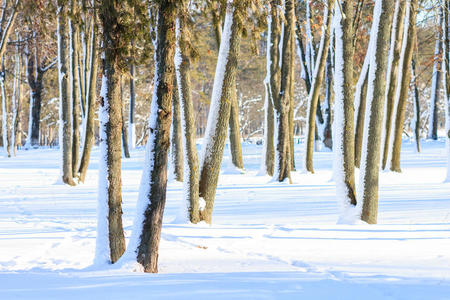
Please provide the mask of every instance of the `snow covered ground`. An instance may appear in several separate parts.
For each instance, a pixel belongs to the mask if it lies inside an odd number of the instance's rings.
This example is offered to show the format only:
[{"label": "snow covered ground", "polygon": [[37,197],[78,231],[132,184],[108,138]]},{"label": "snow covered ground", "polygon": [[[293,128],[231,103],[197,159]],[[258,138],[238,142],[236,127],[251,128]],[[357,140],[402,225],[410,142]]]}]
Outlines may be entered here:
[{"label": "snow covered ground", "polygon": [[[370,299],[450,299],[450,183],[442,183],[445,176],[446,164],[443,142],[423,142],[423,153],[416,154],[412,143],[404,142],[402,158],[403,174],[384,172],[381,176],[379,225],[336,225],[339,215],[334,183],[330,180],[333,154],[329,152],[315,153],[315,175],[294,172],[292,185],[269,182],[271,178],[256,175],[259,168],[261,146],[245,144],[243,148],[246,174],[234,174],[225,167],[229,163],[228,150],[224,160],[225,172],[220,177],[212,226],[179,224],[175,220],[181,206],[182,184],[169,182],[160,253],[160,274],[134,273],[118,269],[90,269],[95,251],[98,148],[94,152],[86,184],[72,187],[57,184],[59,151],[54,149],[20,151],[17,158],[0,158],[0,299],[195,299]],[[144,150],[132,151],[132,158],[123,161],[124,227],[129,238],[135,210]],[[298,170],[302,160],[301,153],[296,152]],[[298,152],[305,147],[296,144]]]}]

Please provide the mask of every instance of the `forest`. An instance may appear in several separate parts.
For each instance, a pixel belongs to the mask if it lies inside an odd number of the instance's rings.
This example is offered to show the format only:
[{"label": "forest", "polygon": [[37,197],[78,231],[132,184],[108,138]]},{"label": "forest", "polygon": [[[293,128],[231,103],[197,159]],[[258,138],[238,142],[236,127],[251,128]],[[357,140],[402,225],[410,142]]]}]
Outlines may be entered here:
[{"label": "forest", "polygon": [[186,299],[202,297],[209,299],[409,299],[445,299],[450,291],[450,0],[0,0],[0,87],[1,97],[0,134],[0,299],[121,299],[125,298]]}]

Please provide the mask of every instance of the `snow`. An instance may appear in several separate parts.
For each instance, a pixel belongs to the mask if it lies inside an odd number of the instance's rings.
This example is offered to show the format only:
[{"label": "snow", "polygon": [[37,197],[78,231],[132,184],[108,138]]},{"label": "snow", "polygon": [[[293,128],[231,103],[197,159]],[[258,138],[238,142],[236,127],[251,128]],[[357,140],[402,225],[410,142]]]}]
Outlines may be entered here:
[{"label": "snow", "polygon": [[[334,88],[335,97],[333,126],[332,130],[333,138],[333,151],[334,155],[333,166],[333,177],[336,183],[337,191],[336,195],[339,203],[340,203],[341,217],[340,222],[347,223],[353,223],[357,218],[357,212],[351,203],[351,201],[347,195],[347,188],[345,183],[344,162],[344,147],[343,143],[344,131],[344,75],[344,60],[343,29],[340,23],[343,17],[340,9],[335,9],[334,17],[333,17],[335,36],[335,65]],[[338,8],[338,2],[336,6]]]},{"label": "snow", "polygon": [[106,125],[109,121],[109,113],[108,86],[108,75],[105,70],[102,75],[102,82],[100,96],[103,100],[103,105],[99,105],[99,131],[100,143],[99,147],[100,151],[98,163],[98,177],[97,210],[97,236],[94,263],[100,265],[110,263],[109,232],[109,226],[108,219],[109,211],[108,204],[109,200],[108,191],[109,185],[108,174],[107,131]]},{"label": "snow", "polygon": [[[244,160],[248,170],[246,174],[220,175],[212,225],[173,224],[183,193],[182,184],[169,182],[160,249],[160,274],[147,274],[114,267],[89,268],[94,259],[96,232],[97,181],[100,149],[94,148],[85,184],[74,187],[54,184],[54,177],[59,174],[58,151],[54,149],[38,149],[19,151],[15,159],[0,158],[0,299],[149,299],[255,299],[447,299],[450,292],[450,183],[441,183],[446,174],[445,141],[423,141],[423,152],[417,155],[414,142],[404,141],[402,147],[403,173],[381,173],[379,225],[336,225],[339,216],[334,183],[330,181],[333,156],[331,152],[315,153],[315,175],[292,172],[293,185],[269,184],[267,177],[257,176],[262,146],[243,143]],[[132,230],[145,151],[140,148],[132,151],[130,159],[123,161],[123,219],[127,242]],[[296,164],[300,163],[302,144],[296,145]]]}]

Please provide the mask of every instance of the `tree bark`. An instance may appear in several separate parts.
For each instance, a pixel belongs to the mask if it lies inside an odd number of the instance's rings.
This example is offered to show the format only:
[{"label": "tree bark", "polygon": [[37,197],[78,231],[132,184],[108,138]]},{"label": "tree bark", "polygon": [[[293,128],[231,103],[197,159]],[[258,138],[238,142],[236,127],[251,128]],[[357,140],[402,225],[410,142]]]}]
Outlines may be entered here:
[{"label": "tree bark", "polygon": [[[265,112],[264,141],[262,159],[261,171],[269,176],[273,176],[274,170],[274,160],[275,156],[274,139],[274,132],[275,128],[274,123],[274,105],[273,107],[274,96],[271,83],[272,75],[271,71],[273,66],[273,58],[278,62],[278,57],[272,57],[273,53],[272,47],[278,47],[278,43],[277,45],[272,44],[272,23],[279,22],[277,19],[273,20],[272,15],[278,16],[272,12],[278,8],[270,6],[268,14],[268,24],[266,50],[266,77],[264,81],[265,89],[265,101],[264,108]],[[274,24],[275,28],[276,31],[276,24]]]},{"label": "tree bark", "polygon": [[177,0],[159,2],[157,24],[157,37],[155,53],[155,81],[150,122],[150,134],[146,154],[147,164],[142,176],[140,198],[141,207],[145,207],[145,211],[137,212],[144,214],[139,244],[137,248],[137,262],[142,265],[144,272],[158,273],[158,254],[164,209],[166,198],[168,153],[170,141],[170,132],[172,108],[174,68],[175,41],[176,42],[175,32],[177,9]]},{"label": "tree bark", "polygon": [[355,131],[355,165],[358,169],[360,166],[361,154],[363,138],[363,133],[365,120],[366,104],[367,87],[368,83],[369,67],[370,69],[369,63],[371,54],[370,52],[371,50],[369,46],[361,72],[360,77],[356,86],[355,96],[355,100],[354,102],[356,106],[355,110],[357,114],[356,118]]},{"label": "tree bark", "polygon": [[[79,153],[80,143],[80,92],[79,67],[80,69],[78,58],[79,52],[78,35],[79,33],[78,26],[75,21],[75,17],[69,20],[70,34],[70,48],[71,84],[72,122],[72,175],[75,179],[78,174]],[[71,0],[71,13],[76,15],[77,11],[76,10],[78,4],[76,0]]]},{"label": "tree bark", "polygon": [[67,59],[68,44],[67,31],[67,2],[63,0],[58,0],[58,48],[59,70],[59,84],[60,106],[60,130],[59,144],[62,149],[61,154],[62,152],[62,181],[67,184],[71,185],[75,185],[72,174],[72,145],[71,122],[71,109],[69,91],[69,71]]},{"label": "tree bark", "polygon": [[130,155],[128,141],[128,134],[125,117],[125,103],[123,95],[123,85],[122,78],[121,76],[120,83],[120,95],[122,106],[122,113],[121,111],[122,117],[122,130],[121,128],[122,134],[122,146],[123,154],[125,158],[130,158]]},{"label": "tree bark", "polygon": [[438,26],[436,32],[436,36],[433,68],[432,79],[431,95],[430,100],[430,112],[429,116],[428,137],[429,139],[436,140],[438,139],[438,116],[439,114],[438,109],[438,105],[440,93],[441,73],[442,47],[442,33],[443,12],[441,6],[438,11]]},{"label": "tree bark", "polygon": [[183,182],[184,172],[183,146],[182,139],[181,114],[180,109],[180,102],[178,93],[176,92],[177,88],[177,81],[178,80],[174,79],[174,89],[172,105],[173,116],[172,120],[171,141],[171,153],[172,165],[176,181]]},{"label": "tree bark", "polygon": [[445,182],[450,182],[450,30],[449,26],[450,20],[449,16],[450,4],[450,0],[446,0],[442,2],[443,8],[443,14],[444,14],[442,27],[443,31],[443,72],[444,84],[445,110],[445,123],[446,137],[447,159],[447,174]]},{"label": "tree bark", "polygon": [[335,10],[336,17],[335,40],[335,78],[334,83],[335,99],[334,112],[336,125],[334,129],[336,139],[333,147],[335,155],[334,165],[335,178],[337,189],[337,196],[346,205],[356,205],[354,170],[354,118],[353,75],[353,58],[354,50],[352,45],[353,33],[352,23],[353,9],[353,0],[345,0],[340,3],[340,7]]},{"label": "tree bark", "polygon": [[90,68],[88,86],[86,97],[86,127],[84,131],[85,136],[80,164],[79,169],[79,181],[84,182],[88,168],[91,150],[95,141],[94,136],[94,126],[95,108],[96,100],[97,78],[98,68],[97,45],[97,36],[96,13],[94,12],[94,19],[93,26],[91,30],[91,40],[90,47],[91,45],[89,61]]},{"label": "tree bark", "polygon": [[239,169],[244,169],[242,153],[241,138],[239,116],[239,107],[237,97],[236,83],[236,79],[234,79],[233,86],[231,93],[231,106],[229,123],[230,131],[229,129],[230,151],[233,165]]},{"label": "tree bark", "polygon": [[411,67],[412,77],[413,100],[415,102],[413,103],[414,109],[414,118],[412,121],[412,126],[414,133],[416,144],[416,149],[419,154],[420,152],[420,108],[419,93],[416,80],[416,74],[415,61],[413,58]]},{"label": "tree bark", "polygon": [[331,118],[332,114],[332,110],[331,108],[333,96],[333,70],[332,61],[331,57],[333,57],[329,51],[327,59],[327,63],[325,73],[326,80],[325,93],[324,118],[323,135],[324,138],[323,143],[326,148],[332,149],[333,144],[332,135],[332,122]]},{"label": "tree bark", "polygon": [[360,196],[363,201],[361,219],[370,224],[377,224],[378,202],[378,194],[379,174],[381,133],[383,121],[384,102],[385,90],[385,78],[387,61],[389,46],[390,26],[392,22],[392,14],[394,10],[394,1],[390,0],[380,0],[375,3],[374,12],[374,21],[372,26],[371,37],[374,41],[369,52],[371,56],[368,84],[366,119],[367,124],[364,129],[364,137],[360,178]]},{"label": "tree bark", "polygon": [[100,17],[103,30],[103,40],[104,58],[102,78],[102,89],[99,112],[100,126],[100,133],[101,165],[99,169],[99,201],[104,203],[99,205],[107,206],[108,210],[107,216],[110,257],[112,263],[116,262],[122,255],[125,249],[125,241],[122,223],[121,166],[122,104],[120,90],[121,67],[124,63],[123,53],[119,50],[123,33],[122,25],[117,12],[125,9],[123,4],[115,0],[103,0],[100,10]]},{"label": "tree bark", "polygon": [[316,112],[325,69],[326,61],[328,54],[330,36],[332,11],[333,11],[334,0],[328,0],[324,13],[324,23],[322,31],[322,36],[316,62],[311,90],[309,93],[308,110],[308,131],[306,145],[305,167],[308,172],[314,173],[313,164],[314,137],[316,118]]},{"label": "tree bark", "polygon": [[196,144],[194,110],[191,92],[191,87],[190,70],[191,60],[189,50],[189,42],[190,34],[186,20],[188,13],[186,6],[186,1],[183,1],[183,9],[179,14],[178,24],[179,28],[177,38],[176,56],[177,58],[175,63],[179,97],[182,110],[182,117],[181,117],[183,133],[184,159],[185,164],[184,177],[184,197],[188,205],[189,220],[194,224],[199,222],[199,165]]},{"label": "tree bark", "polygon": [[[291,166],[290,133],[289,123],[290,97],[289,86],[292,74],[291,65],[291,59],[293,55],[291,51],[290,43],[294,32],[293,24],[294,20],[294,4],[292,0],[287,0],[285,3],[285,16],[286,24],[284,28],[282,55],[281,56],[281,68],[279,74],[280,81],[278,91],[273,94],[277,96],[274,101],[274,105],[276,113],[277,131],[276,162],[274,176],[277,180],[281,182],[288,178],[291,182],[290,175]],[[272,34],[279,34],[280,30],[273,27],[273,31]],[[273,2],[272,2],[273,6],[277,5]],[[273,50],[278,47],[273,47]]]},{"label": "tree bark", "polygon": [[407,1],[398,0],[396,4],[396,9],[394,15],[392,30],[389,59],[388,64],[389,64],[388,69],[386,87],[386,108],[384,135],[382,140],[383,146],[382,165],[382,169],[386,168],[388,157],[392,131],[393,117],[396,91],[397,87],[398,76],[402,76],[399,72],[399,64],[403,38],[405,11],[405,6]]},{"label": "tree bark", "polygon": [[130,78],[129,82],[130,90],[130,94],[129,115],[129,121],[128,136],[129,140],[128,144],[130,149],[134,149],[136,145],[135,120],[134,122],[135,114],[135,77],[134,79],[135,73],[135,66],[133,61],[130,66]]},{"label": "tree bark", "polygon": [[392,154],[390,168],[391,171],[397,172],[401,172],[400,162],[400,158],[402,138],[405,116],[405,110],[409,87],[411,72],[411,64],[412,56],[416,34],[416,24],[417,0],[411,0],[410,5],[407,4],[406,13],[406,17],[409,21],[409,26],[404,31],[405,33],[403,38],[407,38],[404,49],[402,49],[403,55],[403,61],[401,61],[401,67],[400,71],[403,74],[402,79],[397,88],[398,90],[396,94],[396,101],[397,105],[394,131],[393,135]]},{"label": "tree bark", "polygon": [[[240,33],[241,18],[239,9],[240,3],[235,3],[227,2],[224,30],[220,45],[219,56],[217,64],[209,116],[202,152],[200,168],[199,195],[205,202],[205,208],[200,211],[200,220],[211,223],[215,195],[225,143],[230,116],[231,104],[229,100],[232,96],[236,75],[240,44]],[[224,70],[223,76],[217,70]]]}]

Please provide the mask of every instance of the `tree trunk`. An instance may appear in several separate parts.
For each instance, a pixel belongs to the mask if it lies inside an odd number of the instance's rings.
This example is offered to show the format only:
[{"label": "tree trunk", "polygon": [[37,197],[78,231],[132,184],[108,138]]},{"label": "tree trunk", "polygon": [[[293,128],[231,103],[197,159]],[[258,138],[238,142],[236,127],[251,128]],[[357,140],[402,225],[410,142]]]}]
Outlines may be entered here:
[{"label": "tree trunk", "polygon": [[134,149],[136,145],[136,139],[135,124],[134,120],[135,110],[135,77],[134,79],[135,73],[135,66],[133,61],[130,66],[130,78],[129,82],[130,90],[129,116],[129,121],[128,136],[129,140],[128,144],[130,149]]},{"label": "tree trunk", "polygon": [[155,81],[150,120],[150,135],[146,152],[146,164],[142,176],[138,207],[145,209],[136,213],[142,214],[140,227],[142,228],[137,249],[137,262],[142,265],[144,272],[158,273],[158,253],[166,195],[167,175],[168,153],[170,141],[170,133],[172,106],[172,101],[174,89],[173,80],[174,76],[175,32],[177,8],[176,1],[164,1],[159,4],[158,11],[155,54]]},{"label": "tree trunk", "polygon": [[325,69],[326,61],[328,54],[330,36],[332,11],[335,0],[329,0],[324,11],[324,23],[322,31],[322,36],[316,62],[311,90],[309,93],[308,102],[308,131],[306,145],[305,167],[308,172],[314,173],[313,164],[314,137],[316,118],[316,112]]},{"label": "tree trunk", "polygon": [[401,172],[400,163],[400,158],[402,137],[405,115],[405,110],[409,87],[411,72],[410,68],[411,64],[412,56],[416,34],[416,24],[417,0],[412,0],[407,3],[406,12],[406,18],[408,21],[408,26],[404,30],[404,34],[403,38],[407,39],[402,48],[402,58],[400,62],[401,67],[400,71],[403,74],[402,79],[398,84],[396,96],[396,102],[395,125],[393,135],[392,155],[391,160],[390,171]]},{"label": "tree trunk", "polygon": [[[75,179],[77,175],[79,159],[80,137],[80,94],[79,67],[80,69],[78,58],[79,51],[78,36],[78,26],[75,22],[74,18],[69,19],[70,35],[70,50],[71,82],[71,88],[72,118],[72,175]],[[76,6],[78,5],[76,0],[71,0],[71,7],[72,13],[76,13]]]},{"label": "tree trunk", "polygon": [[184,177],[184,197],[188,206],[189,219],[194,224],[199,222],[199,165],[196,144],[194,109],[191,94],[191,89],[190,68],[191,62],[189,50],[189,39],[190,35],[185,17],[189,15],[186,6],[186,2],[183,2],[183,10],[184,14],[179,13],[179,23],[178,21],[179,30],[177,30],[176,57],[175,63],[179,97],[182,110],[182,117],[181,117],[183,133],[184,159],[185,164]]},{"label": "tree trunk", "polygon": [[89,61],[90,68],[88,86],[86,97],[86,127],[84,131],[85,136],[84,141],[81,159],[79,169],[79,181],[84,182],[88,168],[90,157],[91,150],[93,145],[95,141],[94,136],[94,126],[95,108],[96,100],[97,78],[98,69],[97,44],[97,34],[96,15],[94,11],[94,22],[91,32],[90,54]]},{"label": "tree trunk", "polygon": [[122,146],[123,154],[125,158],[130,158],[130,155],[128,141],[128,134],[125,117],[125,103],[123,95],[123,87],[122,76],[120,79],[120,93],[122,112],[121,110],[122,120],[122,130],[121,128],[122,136]]},{"label": "tree trunk", "polygon": [[369,71],[370,65],[369,61],[370,61],[371,50],[369,46],[364,62],[359,79],[356,86],[355,97],[355,110],[357,114],[355,128],[355,166],[359,168],[360,167],[361,153],[362,146],[364,125],[366,108],[366,99],[368,80]]},{"label": "tree trunk", "polygon": [[361,219],[370,224],[377,224],[378,202],[378,193],[381,135],[383,120],[385,89],[385,78],[387,61],[389,46],[390,26],[392,22],[392,14],[394,10],[394,1],[390,0],[381,0],[375,2],[374,13],[374,19],[372,27],[371,36],[375,41],[369,42],[370,48],[368,54],[370,54],[367,102],[366,118],[366,124],[364,127],[364,139],[361,163],[360,182],[360,189],[359,196],[363,204],[362,209]]},{"label": "tree trunk", "polygon": [[0,76],[0,81],[2,100],[2,129],[3,147],[5,152],[8,157],[11,157],[11,154],[9,145],[11,141],[10,132],[9,127],[10,127],[8,108],[9,107],[8,102],[5,91],[5,74],[6,76],[4,65],[3,63],[2,70]]},{"label": "tree trunk", "polygon": [[[99,177],[99,206],[104,208],[99,214],[98,227],[104,229],[104,234],[108,236],[109,246],[109,258],[112,263],[116,262],[122,255],[125,249],[125,241],[122,223],[121,164],[122,108],[120,89],[121,67],[124,63],[123,54],[119,50],[123,33],[120,20],[117,13],[124,9],[124,5],[114,0],[103,0],[100,9],[100,16],[103,32],[104,58],[99,112],[100,128],[100,154]],[[98,233],[97,242],[98,248],[106,244],[105,237],[100,237]]]},{"label": "tree trunk", "polygon": [[232,162],[235,167],[239,169],[244,169],[242,154],[241,139],[240,127],[239,116],[239,107],[236,92],[237,94],[236,85],[236,79],[234,79],[233,85],[231,93],[231,104],[229,125],[230,127],[229,133],[230,147],[230,151],[232,159]]},{"label": "tree trunk", "polygon": [[230,116],[231,104],[229,100],[232,96],[236,75],[240,44],[240,12],[238,8],[239,3],[235,4],[227,2],[225,21],[220,47],[215,76],[209,115],[202,152],[200,168],[199,197],[203,198],[205,205],[203,211],[200,207],[200,220],[211,223],[215,195],[225,143]]},{"label": "tree trunk", "polygon": [[328,54],[326,67],[325,74],[326,79],[325,94],[324,114],[323,136],[324,138],[323,143],[326,148],[332,149],[333,142],[332,137],[331,107],[333,95],[333,90],[332,92],[333,84],[333,73],[332,60],[331,58],[332,56],[330,52]]},{"label": "tree trunk", "polygon": [[174,79],[174,88],[172,109],[173,113],[171,135],[171,153],[172,165],[176,181],[182,182],[184,175],[183,176],[184,169],[183,150],[181,121],[180,102],[178,93],[176,92],[177,88],[177,81],[178,80]]},{"label": "tree trunk", "polygon": [[278,45],[273,45],[271,40],[272,36],[272,22],[278,22],[278,20],[272,21],[272,10],[277,9],[269,6],[266,51],[266,77],[264,81],[265,91],[265,101],[264,108],[265,112],[264,127],[264,141],[262,157],[261,172],[270,176],[273,176],[275,151],[274,146],[274,115],[273,98],[271,83],[272,51],[272,47],[278,47]]},{"label": "tree trunk", "polygon": [[341,203],[346,206],[351,205],[356,205],[354,169],[354,123],[353,70],[353,56],[354,50],[352,46],[353,32],[352,24],[353,14],[353,0],[345,0],[340,3],[341,7],[335,10],[336,25],[335,28],[335,77],[334,84],[335,102],[334,106],[335,122],[335,137],[333,150],[335,155],[334,164],[334,173],[337,190],[337,196]]},{"label": "tree trunk", "polygon": [[60,0],[58,2],[58,43],[59,77],[60,114],[59,127],[60,125],[59,144],[61,149],[62,179],[63,182],[70,185],[75,185],[72,174],[72,146],[71,123],[71,109],[69,91],[69,71],[67,59],[68,44],[67,31],[67,2]]},{"label": "tree trunk", "polygon": [[419,93],[416,80],[416,74],[415,61],[413,58],[412,62],[411,69],[412,74],[413,96],[414,105],[413,103],[414,109],[414,118],[412,121],[412,126],[414,133],[416,144],[416,149],[419,154],[420,152],[420,108]]},{"label": "tree trunk", "polygon": [[397,86],[398,76],[403,76],[399,72],[399,66],[403,37],[404,27],[405,9],[406,1],[398,0],[396,4],[394,15],[391,38],[388,66],[386,89],[386,98],[385,100],[386,104],[384,120],[385,120],[385,125],[382,143],[383,150],[382,161],[382,169],[385,169],[387,163],[392,132],[393,117],[396,91],[398,87]]},{"label": "tree trunk", "polygon": [[[292,0],[287,0],[285,3],[285,14],[286,24],[284,28],[282,53],[281,58],[281,68],[278,74],[280,79],[279,88],[274,94],[277,98],[273,100],[276,113],[277,131],[276,162],[274,176],[275,179],[281,182],[288,178],[290,183],[291,158],[290,160],[291,152],[289,123],[290,97],[289,87],[292,73],[291,66],[291,60],[292,56],[290,44],[294,31],[293,25],[294,19],[294,4]],[[274,26],[273,27],[272,35],[279,35],[279,29]],[[277,5],[276,3],[272,2],[273,7]],[[272,38],[273,42],[279,38]],[[273,20],[279,16],[272,17]],[[273,47],[272,50],[273,50],[279,47]],[[279,43],[275,43],[272,45],[276,45]],[[275,72],[270,73],[275,74]]]},{"label": "tree trunk", "polygon": [[445,121],[446,137],[447,159],[448,159],[447,166],[447,174],[445,182],[450,182],[450,30],[449,26],[450,20],[449,15],[450,5],[450,1],[447,0],[442,2],[443,8],[443,28],[442,26],[443,34],[443,69],[444,85],[445,109]]},{"label": "tree trunk", "polygon": [[440,91],[441,76],[442,42],[442,37],[441,33],[442,29],[443,13],[442,8],[440,6],[438,16],[438,28],[436,32],[436,36],[434,58],[431,93],[430,102],[429,124],[428,129],[428,138],[430,139],[437,140],[438,136],[437,132],[438,128],[438,106]]},{"label": "tree trunk", "polygon": [[[294,94],[295,56],[295,13],[293,13],[292,16],[291,27],[292,27],[289,44],[288,45],[290,54],[289,59],[289,65],[288,67],[290,71],[288,85],[287,89],[288,93],[289,103],[289,114],[288,118],[289,124],[289,139],[290,143],[289,147],[290,155],[289,153],[290,163],[290,170],[294,171],[296,170],[295,166],[294,143]],[[295,6],[293,1],[294,11],[295,11]]]}]

